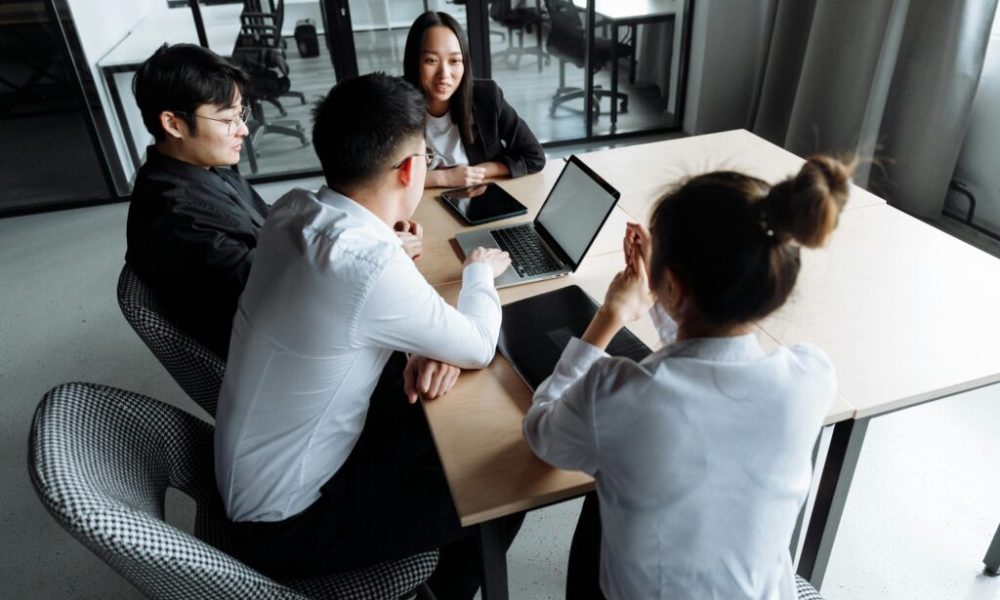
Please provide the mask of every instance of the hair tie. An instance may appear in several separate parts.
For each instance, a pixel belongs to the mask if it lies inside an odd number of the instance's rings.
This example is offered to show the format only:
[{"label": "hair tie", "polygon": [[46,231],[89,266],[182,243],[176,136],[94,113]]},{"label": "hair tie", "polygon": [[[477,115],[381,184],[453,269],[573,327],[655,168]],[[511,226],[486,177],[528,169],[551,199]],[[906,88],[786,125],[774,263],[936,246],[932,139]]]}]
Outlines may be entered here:
[{"label": "hair tie", "polygon": [[759,223],[761,230],[769,240],[774,241],[775,239],[775,233],[769,223],[765,209],[762,207],[758,209]]}]

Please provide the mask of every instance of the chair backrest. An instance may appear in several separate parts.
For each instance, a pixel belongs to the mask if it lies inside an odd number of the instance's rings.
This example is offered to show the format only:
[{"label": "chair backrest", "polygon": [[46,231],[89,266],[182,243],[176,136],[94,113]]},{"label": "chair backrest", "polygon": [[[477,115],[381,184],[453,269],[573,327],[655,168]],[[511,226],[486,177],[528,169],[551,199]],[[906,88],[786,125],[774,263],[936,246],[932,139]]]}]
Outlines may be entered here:
[{"label": "chair backrest", "polygon": [[127,263],[121,271],[117,287],[117,295],[120,308],[127,321],[179,385],[197,404],[214,417],[225,368],[225,362],[205,346],[165,318],[151,291],[138,277]]},{"label": "chair backrest", "polygon": [[146,595],[153,598],[301,598],[305,597],[253,570],[222,551],[163,522],[166,487],[173,487],[192,497],[197,502],[196,535],[224,542],[223,514],[214,483],[211,425],[184,412],[142,395],[93,384],[73,383],[57,387],[44,396],[36,411],[29,439],[29,472],[36,491],[50,513],[69,532]]},{"label": "chair backrest", "polygon": [[[36,410],[28,441],[28,469],[33,486],[48,511],[69,532],[148,597],[172,599],[233,598],[289,599],[320,598],[380,599],[401,597],[429,577],[437,565],[438,552],[431,551],[365,568],[279,584],[228,555],[231,544],[220,499],[215,487],[212,426],[181,410],[139,394],[90,383],[68,383],[47,392]],[[163,521],[166,488],[173,487],[193,498],[198,506],[193,537]]]}]

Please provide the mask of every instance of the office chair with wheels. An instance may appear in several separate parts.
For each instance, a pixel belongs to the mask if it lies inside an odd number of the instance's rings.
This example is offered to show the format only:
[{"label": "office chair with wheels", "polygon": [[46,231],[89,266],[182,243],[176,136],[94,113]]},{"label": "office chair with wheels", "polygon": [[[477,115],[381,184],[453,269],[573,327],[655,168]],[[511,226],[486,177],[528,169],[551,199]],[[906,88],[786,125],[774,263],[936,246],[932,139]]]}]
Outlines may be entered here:
[{"label": "office chair with wheels", "polygon": [[[284,10],[284,0],[244,0],[244,8],[241,14],[241,35],[237,45],[242,46],[275,49],[274,56],[279,57],[283,67],[283,76],[288,77],[286,49],[287,45],[282,33]],[[265,98],[277,108],[283,118],[287,113],[277,96],[291,96],[299,99],[302,104],[306,103],[305,94],[287,88],[274,96]],[[277,63],[278,59],[273,58],[266,62]],[[277,64],[269,64],[267,68],[277,68]]]},{"label": "office chair with wheels", "polygon": [[120,308],[126,320],[169,373],[191,399],[214,418],[220,389],[225,369],[225,361],[198,341],[165,318],[151,291],[139,278],[129,265],[125,264],[121,271],[117,286],[117,297]]},{"label": "office chair with wheels", "polygon": [[[538,73],[542,72],[543,60],[548,64],[549,58],[542,51],[542,25],[543,17],[539,9],[519,5],[515,7],[511,0],[494,0],[490,3],[489,14],[490,18],[507,28],[507,35],[508,47],[503,50],[492,55],[493,59],[512,56],[516,58],[514,68],[519,68],[522,55],[535,55],[537,62]],[[530,33],[535,32],[537,36],[537,44],[533,47],[524,48],[524,35],[526,31]],[[518,46],[512,45],[515,31],[518,37]]]},{"label": "office chair with wheels", "polygon": [[[226,552],[231,546],[222,505],[215,486],[212,426],[183,411],[142,395],[96,384],[72,383],[58,386],[45,395],[36,410],[29,437],[28,463],[31,482],[47,510],[71,534],[149,598],[182,599],[223,598],[365,598],[378,599],[409,597],[434,572],[438,552],[428,552],[366,568],[312,579],[277,582],[244,565]],[[165,492],[169,486],[191,497],[197,505],[193,537],[164,521]]]},{"label": "office chair with wheels", "polygon": [[233,53],[232,60],[250,75],[250,83],[244,97],[251,109],[251,117],[247,123],[250,134],[244,139],[252,172],[257,173],[256,159],[258,154],[255,149],[262,135],[273,133],[297,138],[303,146],[309,145],[309,140],[301,123],[294,119],[270,121],[266,117],[262,103],[266,101],[276,106],[282,116],[288,115],[278,97],[292,93],[297,94],[305,105],[305,97],[300,92],[290,92],[289,68],[282,51],[269,47],[256,45],[252,37],[241,34]]},{"label": "office chair with wheels", "polygon": [[[565,64],[570,63],[582,68],[586,63],[586,33],[579,11],[571,0],[545,0],[551,21],[551,29],[547,43],[548,51],[559,58],[559,86],[553,96],[550,108],[550,116],[555,116],[557,108],[567,102],[585,97],[585,89],[567,86],[565,80]],[[633,50],[632,46],[605,38],[595,37],[593,60],[591,67],[594,73],[600,70],[611,61],[612,44],[617,44],[617,58],[631,57]],[[591,116],[596,121],[600,113],[600,99],[614,97],[611,101],[620,103],[620,112],[625,113],[628,108],[628,95],[622,92],[614,93],[595,85],[592,92],[594,112]]]}]

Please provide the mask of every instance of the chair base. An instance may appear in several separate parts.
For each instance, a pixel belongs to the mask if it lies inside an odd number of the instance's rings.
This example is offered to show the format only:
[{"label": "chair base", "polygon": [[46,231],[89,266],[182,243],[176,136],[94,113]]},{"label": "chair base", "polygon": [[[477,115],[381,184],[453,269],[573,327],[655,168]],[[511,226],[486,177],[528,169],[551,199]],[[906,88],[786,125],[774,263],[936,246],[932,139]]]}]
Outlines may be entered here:
[{"label": "chair base", "polygon": [[[555,117],[557,110],[560,106],[565,109],[577,114],[582,114],[585,110],[563,105],[567,102],[578,99],[584,99],[586,94],[584,89],[573,87],[559,87],[553,97],[549,111],[550,117]],[[592,91],[593,103],[592,118],[596,123],[601,113],[600,99],[605,98],[611,98],[615,101],[620,102],[618,113],[628,113],[628,95],[621,92],[614,94],[609,90],[603,89],[599,86],[595,86]]]}]

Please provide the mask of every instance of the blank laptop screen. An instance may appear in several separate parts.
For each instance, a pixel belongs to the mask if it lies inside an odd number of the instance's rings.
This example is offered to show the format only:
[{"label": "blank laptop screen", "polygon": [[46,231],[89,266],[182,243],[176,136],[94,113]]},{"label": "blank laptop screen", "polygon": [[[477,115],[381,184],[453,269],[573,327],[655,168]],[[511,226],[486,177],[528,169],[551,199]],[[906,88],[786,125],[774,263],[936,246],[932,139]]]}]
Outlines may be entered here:
[{"label": "blank laptop screen", "polygon": [[575,264],[579,264],[597,231],[616,202],[616,198],[572,161],[566,164],[563,172],[538,216],[537,221],[543,226]]}]

